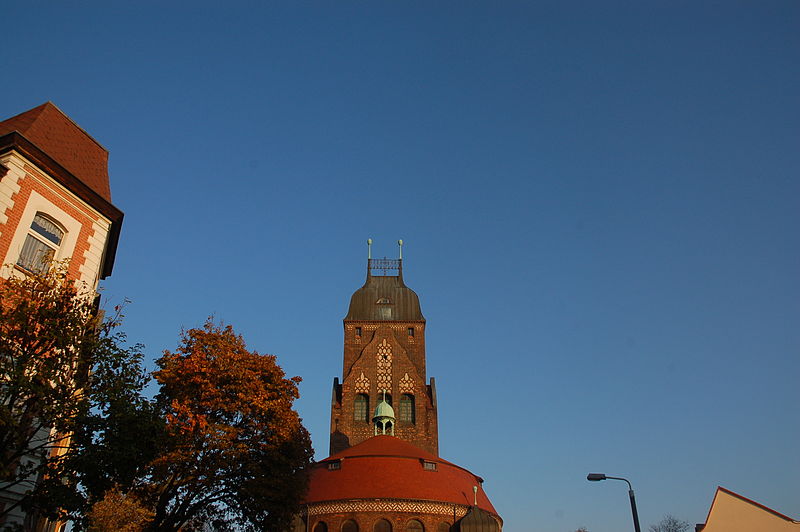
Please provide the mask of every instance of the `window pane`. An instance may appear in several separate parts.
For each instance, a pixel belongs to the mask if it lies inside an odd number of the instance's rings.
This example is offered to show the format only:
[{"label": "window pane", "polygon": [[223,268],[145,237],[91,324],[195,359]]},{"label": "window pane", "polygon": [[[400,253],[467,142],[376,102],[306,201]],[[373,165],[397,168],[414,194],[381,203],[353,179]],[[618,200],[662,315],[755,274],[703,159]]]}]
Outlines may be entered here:
[{"label": "window pane", "polygon": [[44,216],[37,213],[30,228],[57,246],[60,245],[64,232],[55,224]]},{"label": "window pane", "polygon": [[413,395],[407,394],[403,394],[400,401],[399,410],[399,420],[403,422],[411,423],[415,423],[415,412],[414,399]]},{"label": "window pane", "polygon": [[42,272],[47,269],[54,256],[54,250],[41,241],[31,235],[27,235],[19,258],[17,264],[30,271],[37,272]]},{"label": "window pane", "polygon": [[407,523],[406,528],[406,532],[424,532],[424,526],[420,521],[416,519],[412,519]]},{"label": "window pane", "polygon": [[368,398],[365,394],[360,394],[355,397],[354,404],[354,420],[368,422],[369,404]]},{"label": "window pane", "polygon": [[341,530],[343,532],[358,532],[359,530],[358,524],[353,520],[349,519],[343,523]]},{"label": "window pane", "polygon": [[390,522],[385,519],[381,519],[375,523],[373,530],[375,532],[392,532],[392,527]]}]

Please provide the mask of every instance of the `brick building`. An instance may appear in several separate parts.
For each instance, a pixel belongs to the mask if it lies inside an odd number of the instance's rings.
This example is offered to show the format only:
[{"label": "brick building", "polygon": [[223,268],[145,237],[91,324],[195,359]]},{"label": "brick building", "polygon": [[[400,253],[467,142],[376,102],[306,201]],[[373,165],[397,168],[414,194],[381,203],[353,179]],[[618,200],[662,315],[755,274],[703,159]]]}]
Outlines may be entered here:
[{"label": "brick building", "polygon": [[314,465],[311,474],[309,491],[295,525],[295,532],[500,532],[503,523],[482,488],[483,480],[467,470],[439,457],[436,390],[434,378],[426,380],[425,323],[418,297],[403,281],[402,258],[396,260],[368,258],[366,283],[352,295],[344,326],[343,377],[334,379],[331,411],[330,456]]},{"label": "brick building", "polygon": [[[89,296],[95,295],[99,280],[111,275],[123,214],[111,201],[107,164],[108,151],[77,125],[52,103],[48,102],[0,123],[0,262],[0,279],[23,275],[46,268],[51,261],[68,261],[68,275],[84,283]],[[0,525],[24,525],[27,530],[62,530],[62,523],[35,523],[13,505],[26,485],[4,486],[0,483],[0,509],[13,509],[0,515]]]},{"label": "brick building", "polygon": [[[78,126],[53,104],[48,102],[0,123],[0,261],[20,272],[41,268],[44,263],[42,259],[70,260],[69,274],[96,290],[99,280],[111,274],[123,215],[111,202],[107,164],[108,151]],[[13,274],[10,268],[2,268],[2,278]]]}]

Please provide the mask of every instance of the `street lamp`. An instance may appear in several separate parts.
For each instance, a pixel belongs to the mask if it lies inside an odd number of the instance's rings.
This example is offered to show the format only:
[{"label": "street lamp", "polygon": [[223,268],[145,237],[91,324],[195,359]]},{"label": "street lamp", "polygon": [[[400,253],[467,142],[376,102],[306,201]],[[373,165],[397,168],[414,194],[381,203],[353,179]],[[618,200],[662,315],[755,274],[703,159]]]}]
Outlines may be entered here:
[{"label": "street lamp", "polygon": [[620,477],[613,477],[600,473],[591,473],[587,475],[587,480],[592,481],[600,481],[609,479],[625,481],[629,487],[629,494],[633,518],[635,530],[635,532],[641,532],[639,522],[635,499],[634,492],[630,483],[627,479]]}]

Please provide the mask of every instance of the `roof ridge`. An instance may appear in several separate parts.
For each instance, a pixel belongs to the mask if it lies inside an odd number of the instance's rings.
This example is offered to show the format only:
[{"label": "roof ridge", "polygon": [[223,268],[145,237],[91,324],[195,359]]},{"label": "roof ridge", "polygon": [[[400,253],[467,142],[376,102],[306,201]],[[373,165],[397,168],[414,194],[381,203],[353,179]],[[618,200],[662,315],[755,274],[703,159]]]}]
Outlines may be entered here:
[{"label": "roof ridge", "polygon": [[43,107],[50,106],[56,110],[87,137],[106,152],[109,153],[108,149],[98,141],[82,127],[78,124],[68,115],[62,110],[56,104],[49,100],[42,105]]},{"label": "roof ridge", "polygon": [[[796,520],[777,511],[758,502],[733,491],[718,485],[718,491],[721,491],[739,499],[743,501],[751,504],[763,510],[773,514],[785,520],[796,523]],[[713,506],[713,500],[712,502],[712,508]],[[710,516],[710,509],[709,514]],[[716,494],[715,497],[716,500]]]}]

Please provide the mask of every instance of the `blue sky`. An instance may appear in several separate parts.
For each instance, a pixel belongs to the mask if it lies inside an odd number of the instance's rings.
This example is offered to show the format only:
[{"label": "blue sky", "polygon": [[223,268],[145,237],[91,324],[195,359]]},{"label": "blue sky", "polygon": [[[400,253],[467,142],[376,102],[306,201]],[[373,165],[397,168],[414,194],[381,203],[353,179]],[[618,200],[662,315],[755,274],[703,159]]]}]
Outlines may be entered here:
[{"label": "blue sky", "polygon": [[0,115],[7,118],[50,99],[109,149],[113,200],[126,214],[114,274],[103,285],[110,304],[129,297],[126,330],[131,340],[145,343],[151,360],[176,345],[180,328],[200,325],[209,314],[235,326],[255,351],[276,354],[287,373],[304,377],[298,408],[312,434],[318,458],[326,455],[331,381],[341,375],[342,324],[350,294],[363,283],[368,236],[376,256],[396,256],[396,239],[404,239],[405,281],[418,292],[427,321],[428,372],[438,380],[441,455],[480,474],[508,532],[620,531],[631,528],[625,483],[587,483],[589,471],[625,476],[633,482],[644,527],[670,513],[694,523],[703,522],[718,484],[799,519],[800,433],[797,415],[800,363],[800,247],[798,241],[800,182],[800,5],[796,2],[411,2],[147,3],[15,3],[5,7]]}]

